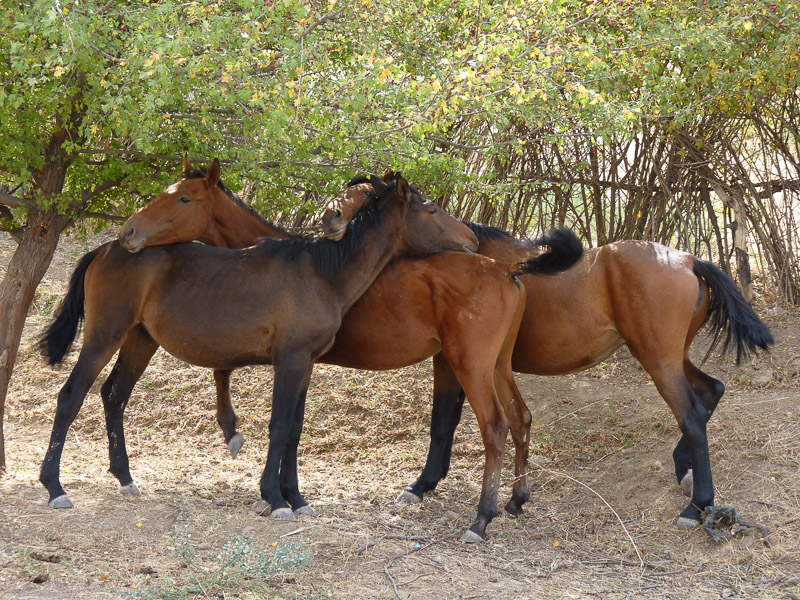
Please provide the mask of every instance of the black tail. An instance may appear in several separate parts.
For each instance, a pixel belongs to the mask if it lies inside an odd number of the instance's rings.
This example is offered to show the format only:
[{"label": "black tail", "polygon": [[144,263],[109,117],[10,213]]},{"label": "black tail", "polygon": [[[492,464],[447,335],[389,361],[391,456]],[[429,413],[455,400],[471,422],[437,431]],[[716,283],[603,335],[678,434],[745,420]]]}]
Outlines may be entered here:
[{"label": "black tail", "polygon": [[752,353],[756,353],[758,348],[765,350],[774,343],[774,339],[768,328],[759,318],[744,298],[735,284],[720,268],[707,261],[696,259],[693,268],[694,273],[708,284],[710,291],[710,300],[709,311],[704,323],[710,323],[713,336],[710,346],[704,360],[708,358],[712,352],[723,339],[724,334],[723,354],[728,351],[731,344],[735,345],[737,364]]},{"label": "black tail", "polygon": [[534,245],[548,246],[550,250],[538,256],[516,264],[511,269],[512,275],[531,274],[551,275],[569,269],[582,257],[584,249],[580,241],[572,231],[566,228],[559,228],[548,233],[533,242]]},{"label": "black tail", "polygon": [[90,264],[97,257],[100,247],[82,257],[75,269],[70,280],[67,293],[56,311],[54,320],[46,329],[39,339],[38,347],[50,365],[60,363],[74,341],[81,323],[84,318],[84,284],[85,274]]}]

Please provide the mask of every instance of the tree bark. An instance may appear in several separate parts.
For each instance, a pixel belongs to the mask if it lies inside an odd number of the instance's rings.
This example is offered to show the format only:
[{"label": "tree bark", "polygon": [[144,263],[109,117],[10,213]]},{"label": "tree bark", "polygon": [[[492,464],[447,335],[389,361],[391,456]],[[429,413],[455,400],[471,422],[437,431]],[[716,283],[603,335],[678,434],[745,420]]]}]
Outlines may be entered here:
[{"label": "tree bark", "polygon": [[6,466],[3,424],[7,391],[15,362],[28,309],[34,297],[36,289],[50,264],[56,248],[60,234],[68,222],[68,218],[51,211],[30,211],[27,226],[16,232],[19,245],[11,260],[5,277],[0,285],[0,314],[4,316],[0,321],[0,472],[5,472]]}]

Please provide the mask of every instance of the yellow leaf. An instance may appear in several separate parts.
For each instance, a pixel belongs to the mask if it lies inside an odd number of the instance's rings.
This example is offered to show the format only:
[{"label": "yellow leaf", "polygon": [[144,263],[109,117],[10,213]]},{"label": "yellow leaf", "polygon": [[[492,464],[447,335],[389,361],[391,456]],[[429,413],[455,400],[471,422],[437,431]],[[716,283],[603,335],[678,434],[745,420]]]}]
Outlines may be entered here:
[{"label": "yellow leaf", "polygon": [[557,540],[556,539],[553,543],[553,547],[556,548],[560,546],[560,542]]},{"label": "yellow leaf", "polygon": [[142,522],[138,522],[136,525],[136,527],[140,528],[143,527],[143,523]]},{"label": "yellow leaf", "polygon": [[390,74],[390,73],[389,69],[384,68],[386,69],[383,69],[379,76],[379,79],[381,83],[385,82],[388,78]]},{"label": "yellow leaf", "polygon": [[750,21],[747,21],[743,22],[743,28],[747,31],[751,30],[753,26],[753,23]]}]

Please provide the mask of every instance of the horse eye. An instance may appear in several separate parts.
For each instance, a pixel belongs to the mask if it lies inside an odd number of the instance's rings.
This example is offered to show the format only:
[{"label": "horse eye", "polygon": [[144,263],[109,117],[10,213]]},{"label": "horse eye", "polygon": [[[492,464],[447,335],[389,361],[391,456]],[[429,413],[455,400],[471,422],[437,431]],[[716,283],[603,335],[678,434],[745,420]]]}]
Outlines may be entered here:
[{"label": "horse eye", "polygon": [[429,212],[427,213],[432,215],[437,213],[438,209],[435,207],[428,211]]},{"label": "horse eye", "polygon": [[188,197],[184,196],[179,199],[179,201],[182,203],[187,204],[192,200]]}]

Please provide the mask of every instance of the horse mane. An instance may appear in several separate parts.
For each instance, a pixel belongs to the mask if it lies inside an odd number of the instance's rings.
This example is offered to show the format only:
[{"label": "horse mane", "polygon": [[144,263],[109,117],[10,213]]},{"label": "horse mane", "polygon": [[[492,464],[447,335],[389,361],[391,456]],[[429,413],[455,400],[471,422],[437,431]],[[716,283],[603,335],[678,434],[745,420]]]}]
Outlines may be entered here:
[{"label": "horse mane", "polygon": [[393,181],[379,197],[371,192],[368,200],[352,220],[344,236],[338,241],[333,241],[323,237],[301,237],[293,236],[288,239],[263,239],[257,247],[268,256],[281,257],[289,261],[299,261],[304,255],[310,255],[316,270],[322,276],[330,278],[339,273],[354,255],[365,245],[367,230],[382,223],[384,200],[395,191],[396,185]]},{"label": "horse mane", "polygon": [[[232,201],[263,223],[268,226],[275,229],[280,233],[289,236],[293,235],[281,226],[266,218],[252,207],[243,201],[222,182],[221,178],[217,185]],[[206,167],[193,167],[184,172],[184,179],[205,179],[207,172]]]},{"label": "horse mane", "polygon": [[514,237],[513,235],[499,228],[478,223],[475,223],[461,219],[462,223],[468,226],[477,237],[488,241],[495,240],[500,240]]}]

